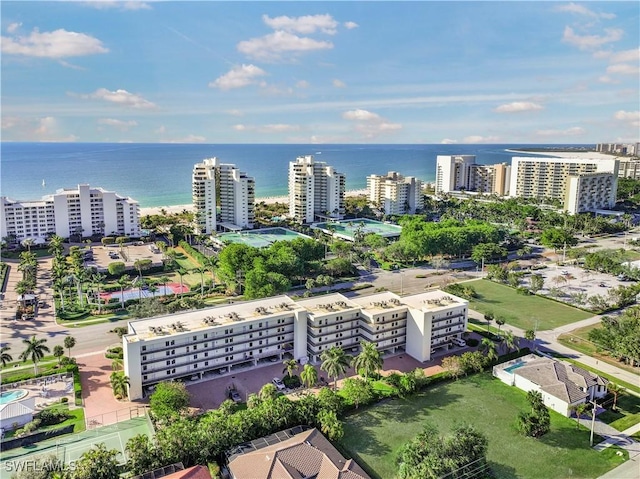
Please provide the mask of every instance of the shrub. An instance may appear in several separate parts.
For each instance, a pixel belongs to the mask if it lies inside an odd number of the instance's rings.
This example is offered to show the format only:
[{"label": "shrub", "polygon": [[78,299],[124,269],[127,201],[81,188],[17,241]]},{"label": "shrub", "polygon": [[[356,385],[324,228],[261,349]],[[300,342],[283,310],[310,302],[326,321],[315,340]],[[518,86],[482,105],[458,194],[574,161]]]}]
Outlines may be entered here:
[{"label": "shrub", "polygon": [[45,409],[40,412],[37,416],[42,426],[46,426],[51,425],[58,424],[62,422],[68,418],[68,414],[64,411],[57,410],[51,409]]},{"label": "shrub", "polygon": [[478,346],[479,342],[479,340],[474,338],[470,338],[466,340],[467,346],[472,347],[474,347]]},{"label": "shrub", "polygon": [[67,401],[69,400],[68,397],[62,397],[60,401],[62,403],[64,404],[69,402]]},{"label": "shrub", "polygon": [[294,389],[300,386],[301,382],[299,376],[295,375],[289,377],[287,374],[282,380],[285,386],[290,389]]}]

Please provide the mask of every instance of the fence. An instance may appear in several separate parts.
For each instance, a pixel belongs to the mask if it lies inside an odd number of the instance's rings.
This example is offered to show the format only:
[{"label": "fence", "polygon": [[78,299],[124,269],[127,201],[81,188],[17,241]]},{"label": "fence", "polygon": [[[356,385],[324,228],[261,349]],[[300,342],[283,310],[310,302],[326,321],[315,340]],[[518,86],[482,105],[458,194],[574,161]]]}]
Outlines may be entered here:
[{"label": "fence", "polygon": [[134,406],[132,407],[126,408],[85,418],[87,430],[94,429],[113,424],[138,417],[148,416],[148,406]]},{"label": "fence", "polygon": [[50,383],[64,381],[68,379],[73,378],[73,372],[67,372],[51,375],[43,376],[35,378],[25,380],[12,383],[3,384],[0,389],[14,389],[19,388],[24,386],[28,386],[37,385],[35,386],[50,384]]}]

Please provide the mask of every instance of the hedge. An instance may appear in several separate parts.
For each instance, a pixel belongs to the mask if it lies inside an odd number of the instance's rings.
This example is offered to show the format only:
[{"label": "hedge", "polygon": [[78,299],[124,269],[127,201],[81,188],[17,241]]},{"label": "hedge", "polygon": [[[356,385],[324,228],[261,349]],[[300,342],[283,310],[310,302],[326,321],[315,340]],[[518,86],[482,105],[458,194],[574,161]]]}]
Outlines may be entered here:
[{"label": "hedge", "polygon": [[193,248],[190,244],[183,240],[179,242],[179,246],[183,248],[186,252],[200,263],[200,265],[205,265],[208,261],[207,257],[197,250]]},{"label": "hedge", "polygon": [[54,429],[34,433],[23,437],[7,439],[2,441],[2,451],[5,451],[21,447],[27,447],[41,441],[53,438],[61,435],[73,433],[75,425],[70,423],[69,425]]}]

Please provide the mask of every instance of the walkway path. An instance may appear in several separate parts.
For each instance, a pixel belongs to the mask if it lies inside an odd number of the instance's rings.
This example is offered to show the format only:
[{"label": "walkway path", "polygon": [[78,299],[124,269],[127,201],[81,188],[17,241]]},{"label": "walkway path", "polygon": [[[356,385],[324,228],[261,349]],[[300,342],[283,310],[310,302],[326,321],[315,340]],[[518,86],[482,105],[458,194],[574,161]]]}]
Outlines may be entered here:
[{"label": "walkway path", "polygon": [[[596,420],[594,428],[597,434],[606,439],[593,447],[597,451],[601,451],[615,444],[629,453],[629,460],[600,477],[599,479],[636,479],[640,478],[640,443],[629,437],[640,430],[640,423],[633,426],[622,432],[616,430],[605,424],[600,421]],[[591,428],[591,421],[583,418],[580,422],[586,427]]]}]

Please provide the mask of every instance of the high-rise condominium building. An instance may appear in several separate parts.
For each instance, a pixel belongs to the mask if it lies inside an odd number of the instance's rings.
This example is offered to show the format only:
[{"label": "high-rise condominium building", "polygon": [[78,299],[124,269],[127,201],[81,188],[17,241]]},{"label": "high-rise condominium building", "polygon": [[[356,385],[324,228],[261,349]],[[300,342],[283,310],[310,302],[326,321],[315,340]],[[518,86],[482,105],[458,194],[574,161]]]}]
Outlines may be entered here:
[{"label": "high-rise condominium building", "polygon": [[336,346],[356,355],[362,339],[371,342],[382,352],[405,352],[420,362],[428,361],[436,350],[445,350],[459,342],[467,326],[468,304],[464,299],[437,290],[401,297],[389,291],[367,296],[349,298],[337,293],[310,298],[295,302],[286,295],[216,307],[182,312],[170,315],[128,322],[128,334],[123,336],[124,370],[130,380],[129,398],[139,400],[155,383],[180,378],[200,378],[208,374],[226,374],[270,364],[270,360],[296,359],[301,363],[317,363],[324,351]]},{"label": "high-rise condominium building", "polygon": [[414,177],[404,177],[397,172],[391,171],[386,176],[378,175],[371,175],[367,177],[367,186],[369,193],[369,200],[371,204],[378,205],[387,215],[412,214],[424,207],[424,200],[422,192],[423,184],[421,180]]},{"label": "high-rise condominium building", "polygon": [[115,234],[119,235],[140,236],[139,202],[99,187],[92,188],[87,184],[80,184],[77,188],[67,189],[58,189],[55,194],[43,196],[41,200],[27,201],[18,201],[1,196],[0,222],[3,236],[14,236],[18,241],[29,238],[43,238],[53,234],[66,238],[79,234],[83,236]]},{"label": "high-rise condominium building", "polygon": [[491,165],[475,164],[476,159],[475,155],[437,155],[435,194],[449,193],[455,191],[469,191],[503,196],[509,194],[510,166],[504,163]]},{"label": "high-rise condominium building", "polygon": [[330,166],[323,162],[315,161],[313,155],[300,156],[289,164],[289,216],[293,218],[300,223],[311,223],[317,218],[328,218],[341,219],[344,215],[345,175],[336,171]]},{"label": "high-rise condominium building", "polygon": [[554,199],[562,201],[565,210],[572,214],[610,208],[615,205],[619,165],[619,161],[614,159],[556,158],[513,157],[511,168],[511,196],[527,198]]},{"label": "high-rise condominium building", "polygon": [[196,213],[196,219],[198,234],[210,234],[215,232],[219,229],[231,230],[253,228],[255,217],[255,182],[254,178],[239,170],[235,165],[222,163],[216,157],[207,159],[194,165],[192,177],[192,186],[193,202]]},{"label": "high-rise condominium building", "polygon": [[619,158],[619,178],[632,178],[638,180],[640,179],[640,160],[636,158]]}]

